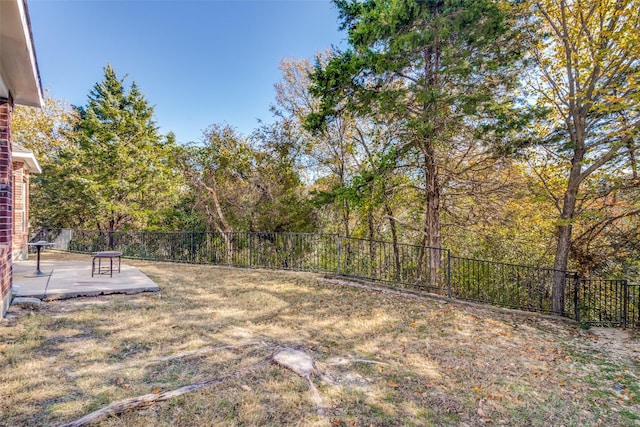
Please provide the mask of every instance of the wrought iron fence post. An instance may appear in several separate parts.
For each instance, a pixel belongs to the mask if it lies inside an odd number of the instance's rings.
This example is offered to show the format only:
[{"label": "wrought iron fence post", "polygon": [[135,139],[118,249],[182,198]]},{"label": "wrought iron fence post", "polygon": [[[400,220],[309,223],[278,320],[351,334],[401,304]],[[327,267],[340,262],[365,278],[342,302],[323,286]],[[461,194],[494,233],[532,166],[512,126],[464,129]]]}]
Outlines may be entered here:
[{"label": "wrought iron fence post", "polygon": [[341,237],[338,233],[337,238],[337,261],[336,274],[339,275],[341,274]]},{"label": "wrought iron fence post", "polygon": [[195,263],[195,257],[194,238],[194,233],[193,230],[190,234],[190,254],[191,262],[194,263]]},{"label": "wrought iron fence post", "polygon": [[622,283],[623,290],[622,313],[622,325],[625,330],[628,326],[628,317],[629,295],[628,284],[627,280],[623,280]]},{"label": "wrought iron fence post", "polygon": [[141,232],[141,259],[145,259],[146,258],[145,253],[145,231]]},{"label": "wrought iron fence post", "polygon": [[253,250],[253,246],[252,242],[253,238],[252,239],[253,233],[251,232],[249,232],[249,268],[252,268],[252,262]]},{"label": "wrought iron fence post", "polygon": [[631,316],[633,316],[633,321],[631,327],[634,328],[640,328],[640,284],[632,284],[627,287],[634,289],[633,290],[633,295],[631,299],[635,302],[635,309],[633,306]]},{"label": "wrought iron fence post", "polygon": [[451,251],[447,249],[447,295],[450,299],[451,297]]},{"label": "wrought iron fence post", "polygon": [[580,321],[579,304],[579,294],[580,282],[578,272],[574,273],[573,284],[574,288],[573,290],[574,296],[573,294],[574,304],[574,310],[575,320],[579,322]]}]

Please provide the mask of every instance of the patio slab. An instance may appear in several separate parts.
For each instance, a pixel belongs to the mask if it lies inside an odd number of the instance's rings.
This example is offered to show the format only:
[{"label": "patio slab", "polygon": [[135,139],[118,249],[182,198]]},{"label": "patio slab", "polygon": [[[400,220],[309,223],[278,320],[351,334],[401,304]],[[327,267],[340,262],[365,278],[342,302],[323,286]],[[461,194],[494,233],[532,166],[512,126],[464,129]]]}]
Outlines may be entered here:
[{"label": "patio slab", "polygon": [[15,296],[20,297],[34,297],[42,299],[62,299],[75,297],[104,295],[117,293],[132,294],[143,292],[156,292],[160,290],[155,283],[138,269],[123,263],[121,267],[121,273],[114,272],[112,278],[107,275],[99,275],[91,276],[91,263],[79,261],[42,261],[40,267],[41,271],[50,275],[35,277],[29,277],[36,271],[36,260],[14,261],[13,266],[13,285],[19,288]]}]

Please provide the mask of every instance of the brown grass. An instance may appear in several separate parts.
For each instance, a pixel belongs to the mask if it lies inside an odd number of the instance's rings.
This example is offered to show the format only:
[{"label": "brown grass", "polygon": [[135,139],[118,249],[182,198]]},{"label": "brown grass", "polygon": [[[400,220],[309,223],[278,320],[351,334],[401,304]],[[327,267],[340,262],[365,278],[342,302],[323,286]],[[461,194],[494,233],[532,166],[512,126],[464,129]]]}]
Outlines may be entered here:
[{"label": "brown grass", "polygon": [[[101,425],[115,426],[272,425],[482,425],[640,425],[640,341],[636,335],[614,330],[583,330],[571,323],[463,304],[324,283],[310,274],[126,261],[139,267],[161,287],[162,292],[129,296],[119,295],[48,302],[36,313],[12,308],[9,318],[0,323],[0,426],[53,425],[68,422],[115,401],[153,392],[163,391],[235,372],[244,373],[210,389],[103,420]],[[247,370],[282,346],[304,351],[314,359],[322,376],[313,379],[329,409],[327,415],[318,415],[304,379],[274,364]],[[89,260],[79,255],[55,255],[59,258]]]}]

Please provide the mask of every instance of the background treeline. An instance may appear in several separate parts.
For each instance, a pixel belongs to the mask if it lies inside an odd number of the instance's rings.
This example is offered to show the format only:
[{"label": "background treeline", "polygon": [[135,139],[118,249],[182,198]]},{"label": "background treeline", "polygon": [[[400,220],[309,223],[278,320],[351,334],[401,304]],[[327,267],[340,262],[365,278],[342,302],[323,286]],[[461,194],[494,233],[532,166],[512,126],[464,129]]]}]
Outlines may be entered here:
[{"label": "background treeline", "polygon": [[447,248],[461,256],[576,270],[585,275],[636,277],[640,261],[640,179],[637,166],[638,133],[640,126],[640,2],[636,0],[569,2],[562,0],[530,2],[467,0],[422,2],[417,0],[359,1],[335,0],[341,25],[348,35],[348,48],[319,53],[315,59],[283,59],[270,124],[261,124],[248,136],[225,123],[212,123],[198,142],[178,142],[172,134],[160,135],[151,106],[138,86],[119,77],[110,65],[89,94],[86,105],[77,107],[49,97],[42,111],[17,107],[14,116],[14,139],[35,152],[44,172],[33,177],[31,226],[109,231],[137,230],[256,231],[338,233],[345,236]]}]

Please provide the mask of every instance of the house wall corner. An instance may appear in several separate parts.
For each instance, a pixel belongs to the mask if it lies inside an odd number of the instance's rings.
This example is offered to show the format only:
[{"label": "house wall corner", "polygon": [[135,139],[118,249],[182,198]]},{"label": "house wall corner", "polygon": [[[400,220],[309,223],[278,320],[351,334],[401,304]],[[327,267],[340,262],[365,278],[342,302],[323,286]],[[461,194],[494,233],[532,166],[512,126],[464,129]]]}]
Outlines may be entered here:
[{"label": "house wall corner", "polygon": [[29,204],[29,171],[24,163],[13,161],[13,207],[13,225],[12,248],[12,261],[28,259],[28,241],[29,237],[28,232]]},{"label": "house wall corner", "polygon": [[11,144],[11,122],[13,107],[13,99],[0,98],[0,317],[4,317],[6,311],[10,302],[11,295],[12,273],[12,245],[13,223],[13,213],[12,209],[13,199],[12,189],[13,185],[13,174]]}]

